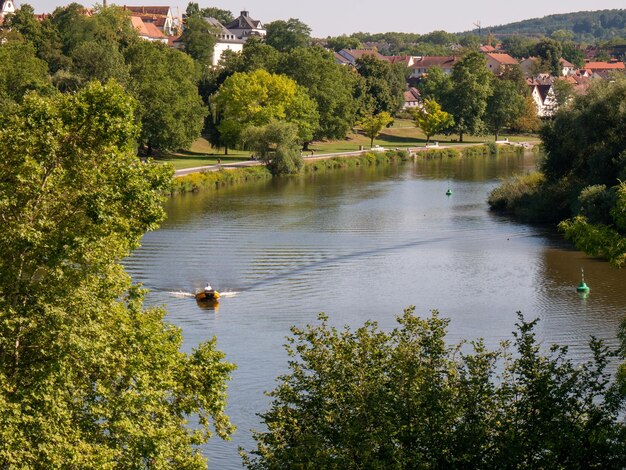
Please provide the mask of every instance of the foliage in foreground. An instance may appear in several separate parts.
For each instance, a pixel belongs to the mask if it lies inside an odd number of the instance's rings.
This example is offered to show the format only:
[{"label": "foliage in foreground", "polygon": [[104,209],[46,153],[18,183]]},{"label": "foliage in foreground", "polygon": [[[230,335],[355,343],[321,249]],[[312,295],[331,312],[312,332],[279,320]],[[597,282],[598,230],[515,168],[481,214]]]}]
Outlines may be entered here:
[{"label": "foliage in foreground", "polygon": [[567,348],[553,346],[547,356],[542,354],[534,332],[537,321],[526,322],[520,313],[511,353],[508,342],[495,351],[488,351],[481,340],[450,347],[445,340],[448,321],[434,312],[429,318],[420,319],[410,307],[398,319],[398,326],[391,332],[382,332],[372,321],[355,330],[332,328],[325,314],[320,316],[321,324],[299,329],[294,327],[286,347],[290,357],[288,374],[279,377],[279,386],[269,394],[273,399],[270,409],[262,415],[268,431],[255,433],[257,448],[249,454],[241,453],[248,468],[537,468],[623,468],[626,463],[626,429],[620,416],[625,400],[617,385],[611,383],[607,363],[612,354],[599,340],[591,339],[592,360],[576,367],[566,356]]},{"label": "foliage in foreground", "polygon": [[[164,322],[164,310],[142,308],[143,291],[132,283],[119,262],[138,246],[145,231],[157,228],[164,216],[161,195],[169,185],[173,171],[165,165],[142,164],[135,154],[138,131],[134,117],[135,102],[118,86],[93,83],[80,92],[47,98],[30,93],[4,117],[0,137],[0,381],[0,468],[206,468],[206,462],[195,446],[207,441],[212,431],[225,438],[233,429],[224,413],[226,381],[233,366],[223,361],[223,354],[216,349],[214,340],[201,344],[190,354],[181,353],[181,331]],[[199,425],[194,432],[186,425],[190,415],[199,417]]]}]

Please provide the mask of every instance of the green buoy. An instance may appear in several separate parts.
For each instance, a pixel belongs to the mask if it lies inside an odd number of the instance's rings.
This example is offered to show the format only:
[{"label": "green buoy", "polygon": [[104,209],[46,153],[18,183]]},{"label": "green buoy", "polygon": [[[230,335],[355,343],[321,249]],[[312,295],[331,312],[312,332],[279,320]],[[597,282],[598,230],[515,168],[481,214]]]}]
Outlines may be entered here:
[{"label": "green buoy", "polygon": [[584,280],[584,269],[581,268],[581,281],[579,285],[576,290],[580,293],[587,293],[591,290],[590,289],[586,284]]},{"label": "green buoy", "polygon": [[446,191],[446,195],[448,196],[451,196],[453,194],[451,189],[449,189]]}]

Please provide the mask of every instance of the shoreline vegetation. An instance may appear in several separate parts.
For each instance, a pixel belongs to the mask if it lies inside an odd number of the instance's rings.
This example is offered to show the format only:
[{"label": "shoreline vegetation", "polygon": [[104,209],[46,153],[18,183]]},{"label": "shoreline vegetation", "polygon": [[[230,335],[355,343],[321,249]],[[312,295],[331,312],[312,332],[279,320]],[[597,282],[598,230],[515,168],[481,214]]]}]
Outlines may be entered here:
[{"label": "shoreline vegetation", "polygon": [[[309,174],[322,171],[335,170],[342,170],[360,167],[368,167],[386,164],[395,164],[417,158],[427,159],[444,158],[466,158],[496,156],[503,154],[522,153],[528,147],[521,145],[497,144],[492,142],[485,144],[471,144],[461,147],[436,147],[413,149],[391,149],[384,151],[365,151],[359,155],[348,155],[305,159],[303,174]],[[272,175],[265,165],[258,165],[240,168],[229,168],[223,167],[218,170],[205,170],[173,178],[170,190],[170,196],[205,190],[215,190],[228,186],[271,179]]]}]

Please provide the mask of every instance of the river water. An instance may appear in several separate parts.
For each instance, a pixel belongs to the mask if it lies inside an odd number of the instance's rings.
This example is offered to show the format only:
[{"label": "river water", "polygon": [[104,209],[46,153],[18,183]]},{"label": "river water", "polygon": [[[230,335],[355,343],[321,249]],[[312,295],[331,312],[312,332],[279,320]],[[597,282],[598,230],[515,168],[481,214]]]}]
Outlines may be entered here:
[{"label": "river water", "polygon": [[[420,161],[382,167],[340,171],[174,197],[167,204],[168,219],[158,231],[145,235],[142,247],[124,262],[135,280],[151,290],[146,303],[167,306],[169,321],[183,329],[185,351],[215,335],[228,360],[238,365],[229,384],[227,413],[238,429],[229,443],[214,437],[203,449],[211,468],[228,469],[242,468],[237,447],[253,448],[250,429],[262,429],[257,413],[265,411],[270,400],[263,393],[274,388],[276,377],[286,371],[286,355],[282,346],[291,326],[315,322],[320,311],[329,314],[332,324],[357,326],[369,319],[390,330],[395,324],[395,316],[412,304],[421,315],[435,308],[451,320],[449,340],[484,338],[493,347],[510,336],[520,310],[529,318],[539,317],[538,337],[546,346],[555,342],[570,346],[571,358],[588,359],[587,341],[592,334],[616,345],[615,332],[626,311],[626,270],[616,270],[575,250],[548,229],[527,226],[490,213],[485,201],[490,190],[498,184],[499,178],[534,168],[533,155]],[[217,310],[201,310],[192,299],[176,293],[203,287],[207,280],[217,289],[234,293],[223,298]],[[585,300],[576,293],[581,267],[592,290]]]}]

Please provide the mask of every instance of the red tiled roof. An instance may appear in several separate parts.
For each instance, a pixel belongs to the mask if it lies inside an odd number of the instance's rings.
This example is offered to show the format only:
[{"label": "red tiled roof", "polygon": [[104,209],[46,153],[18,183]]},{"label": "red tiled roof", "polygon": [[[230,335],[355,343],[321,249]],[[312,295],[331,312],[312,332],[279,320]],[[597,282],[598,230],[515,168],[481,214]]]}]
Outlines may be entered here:
[{"label": "red tiled roof", "polygon": [[413,87],[411,87],[408,91],[404,92],[404,100],[405,102],[410,101],[417,101],[420,99],[420,95],[419,90]]},{"label": "red tiled roof", "polygon": [[124,8],[132,12],[141,14],[158,15],[163,16],[167,16],[170,11],[170,7],[166,6],[126,6],[125,4]]},{"label": "red tiled roof", "polygon": [[624,62],[589,62],[585,64],[585,69],[592,70],[622,70],[626,69]]},{"label": "red tiled roof", "polygon": [[425,56],[415,60],[412,68],[429,68],[435,66],[447,67],[451,67],[455,65],[460,59],[455,56]]},{"label": "red tiled roof", "polygon": [[560,59],[560,64],[564,67],[574,68],[576,66],[570,62],[563,58]]},{"label": "red tiled roof", "polygon": [[486,46],[481,46],[480,49],[481,52],[492,52],[496,51],[496,48],[490,45],[484,45]]},{"label": "red tiled roof", "polygon": [[153,23],[145,22],[138,16],[131,16],[130,19],[133,26],[138,32],[140,36],[144,36],[153,39],[162,39],[166,37]]},{"label": "red tiled roof", "polygon": [[486,53],[488,54],[484,54],[489,57],[503,65],[515,65],[519,64],[519,62],[508,54],[504,53]]}]

